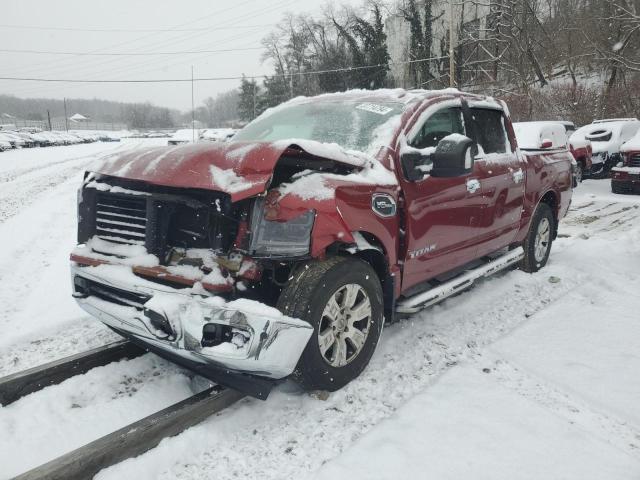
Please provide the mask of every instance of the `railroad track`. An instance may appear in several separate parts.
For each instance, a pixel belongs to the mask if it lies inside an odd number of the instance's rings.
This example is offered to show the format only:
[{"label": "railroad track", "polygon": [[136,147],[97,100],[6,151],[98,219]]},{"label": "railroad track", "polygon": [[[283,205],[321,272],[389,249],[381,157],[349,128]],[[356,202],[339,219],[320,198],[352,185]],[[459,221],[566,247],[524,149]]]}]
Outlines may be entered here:
[{"label": "railroad track", "polygon": [[[157,446],[162,439],[177,435],[188,428],[201,422],[211,415],[220,411],[244,397],[242,393],[235,390],[218,386],[214,386],[122,428],[15,477],[15,480],[85,480],[91,478],[101,470],[129,458],[137,456]],[[25,396],[52,385],[58,384],[76,375],[83,374],[94,368],[124,359],[130,359],[145,354],[145,350],[127,341],[120,341],[0,378],[0,404],[6,406]]]}]

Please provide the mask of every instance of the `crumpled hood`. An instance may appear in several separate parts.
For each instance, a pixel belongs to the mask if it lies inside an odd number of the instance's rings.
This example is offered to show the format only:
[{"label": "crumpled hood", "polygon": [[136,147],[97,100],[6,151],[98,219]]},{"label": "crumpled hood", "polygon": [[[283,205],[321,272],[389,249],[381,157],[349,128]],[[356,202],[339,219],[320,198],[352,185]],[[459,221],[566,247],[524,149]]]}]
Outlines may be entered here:
[{"label": "crumpled hood", "polygon": [[[296,141],[288,142],[280,141],[276,143],[243,142],[194,144],[172,147],[153,147],[134,150],[130,152],[114,154],[103,157],[90,167],[88,171],[120,178],[142,181],[150,184],[174,187],[221,191],[229,193],[233,202],[265,192],[276,164],[285,151],[295,146],[298,153],[302,147],[308,156],[317,156],[307,148],[298,146]],[[327,158],[352,165],[356,162],[349,162],[337,155],[322,155]]]}]

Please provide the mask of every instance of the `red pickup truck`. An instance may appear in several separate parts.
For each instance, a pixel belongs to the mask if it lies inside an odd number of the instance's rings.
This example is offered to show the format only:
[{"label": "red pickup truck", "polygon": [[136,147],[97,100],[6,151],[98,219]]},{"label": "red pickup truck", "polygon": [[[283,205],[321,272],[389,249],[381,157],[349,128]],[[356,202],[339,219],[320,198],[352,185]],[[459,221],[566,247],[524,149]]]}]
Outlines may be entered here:
[{"label": "red pickup truck", "polygon": [[505,103],[451,89],[439,91],[355,91],[295,99],[266,112],[239,132],[230,143],[151,148],[106,157],[87,172],[78,196],[78,245],[71,255],[73,294],[82,308],[128,339],[214,381],[265,399],[276,380],[292,377],[309,389],[336,390],[358,376],[371,359],[385,321],[408,315],[469,287],[476,279],[513,265],[532,273],[545,266],[559,221],[568,209],[575,180],[571,155],[566,149],[520,152]]}]

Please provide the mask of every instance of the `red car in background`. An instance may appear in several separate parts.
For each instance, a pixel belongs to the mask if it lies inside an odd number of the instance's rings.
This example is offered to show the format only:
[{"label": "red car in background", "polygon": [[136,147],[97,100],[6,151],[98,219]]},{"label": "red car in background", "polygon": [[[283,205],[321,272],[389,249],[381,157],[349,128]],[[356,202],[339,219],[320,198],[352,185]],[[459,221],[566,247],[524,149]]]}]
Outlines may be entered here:
[{"label": "red car in background", "polygon": [[611,169],[611,188],[613,193],[640,193],[640,131],[630,140],[621,146],[622,161]]},{"label": "red car in background", "polygon": [[575,125],[569,121],[533,121],[531,122],[522,122],[514,123],[514,127],[520,148],[528,149],[543,148],[568,148],[576,162],[575,168],[576,174],[576,183],[580,183],[585,175],[590,173],[592,165],[592,146],[590,141],[586,139],[572,136],[576,129]]}]

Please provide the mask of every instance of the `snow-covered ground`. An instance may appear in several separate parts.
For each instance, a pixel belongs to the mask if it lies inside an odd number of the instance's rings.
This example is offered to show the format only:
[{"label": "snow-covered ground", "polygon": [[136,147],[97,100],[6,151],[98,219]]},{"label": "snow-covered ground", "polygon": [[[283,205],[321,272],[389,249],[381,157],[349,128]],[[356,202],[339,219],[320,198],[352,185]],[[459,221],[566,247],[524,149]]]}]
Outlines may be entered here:
[{"label": "snow-covered ground", "polygon": [[[576,191],[570,216],[563,221],[548,267],[534,276],[514,270],[479,283],[474,289],[386,329],[371,364],[361,377],[323,401],[303,393],[288,383],[277,388],[266,402],[247,399],[174,438],[165,439],[155,450],[100,472],[98,479],[318,478],[383,479],[410,478],[461,479],[640,479],[640,259],[640,196],[611,195],[608,181],[585,181]],[[80,311],[71,300],[67,261],[75,234],[75,192],[84,168],[95,156],[164,140],[160,139],[5,152],[0,158],[0,376],[114,340],[115,335]],[[186,397],[198,388],[188,373],[150,354],[105,366],[26,397],[0,411],[0,478],[9,478]]]}]

